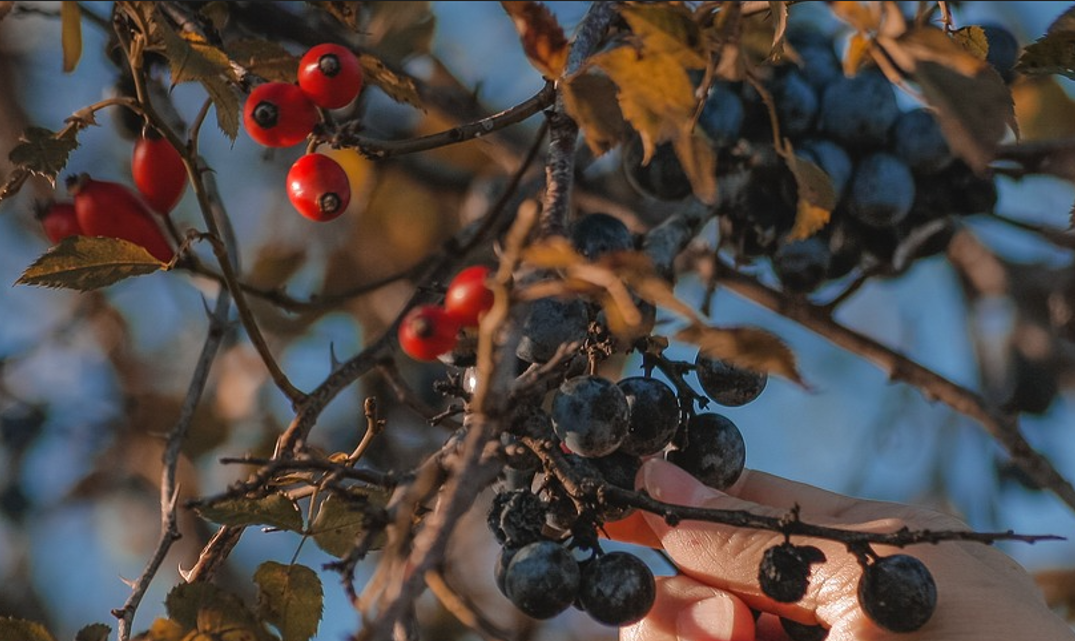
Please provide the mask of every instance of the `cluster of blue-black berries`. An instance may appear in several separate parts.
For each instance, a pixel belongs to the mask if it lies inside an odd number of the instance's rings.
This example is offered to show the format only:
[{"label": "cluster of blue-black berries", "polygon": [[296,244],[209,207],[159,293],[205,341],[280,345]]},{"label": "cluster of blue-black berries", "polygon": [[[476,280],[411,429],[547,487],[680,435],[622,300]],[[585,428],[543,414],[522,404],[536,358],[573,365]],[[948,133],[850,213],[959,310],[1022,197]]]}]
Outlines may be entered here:
[{"label": "cluster of blue-black berries", "polygon": [[[667,360],[661,353],[643,349],[642,375],[613,381],[593,373],[592,355],[604,352],[594,346],[608,339],[599,309],[582,299],[543,298],[529,303],[517,354],[521,365],[544,365],[561,358],[560,374],[518,398],[504,438],[506,460],[487,521],[502,548],[495,570],[496,583],[505,596],[524,613],[539,620],[552,617],[574,606],[604,624],[622,626],[638,621],[652,608],[656,593],[654,574],[642,560],[627,551],[602,551],[598,535],[607,523],[625,522],[634,509],[609,498],[608,487],[631,490],[644,457],[663,456],[714,489],[727,489],[741,476],[746,460],[745,442],[736,424],[724,415],[707,410],[711,401],[731,408],[751,402],[763,392],[768,377],[698,353],[693,363]],[[883,627],[897,632],[917,630],[931,617],[936,604],[936,589],[929,572],[918,559],[904,554],[881,557],[864,548],[859,595],[865,612]],[[759,584],[763,592],[779,602],[797,602],[806,594],[812,565],[826,560],[818,548],[792,544],[790,540],[766,550],[759,568]],[[610,252],[634,250],[636,241],[622,221],[605,214],[589,214],[574,224],[571,237],[575,250],[592,261]],[[792,639],[822,639],[828,630],[787,620],[783,623]],[[466,370],[457,389],[464,397],[474,391],[474,372]],[[692,370],[703,395],[684,378]],[[564,358],[565,354],[590,353],[590,359]],[[671,385],[652,374],[659,369]]]},{"label": "cluster of blue-black berries", "polygon": [[[892,83],[877,68],[866,68],[846,78],[830,37],[803,28],[789,33],[788,39],[803,63],[776,66],[763,84],[773,100],[782,138],[790,140],[797,155],[818,165],[830,178],[838,201],[829,224],[806,240],[788,240],[797,212],[797,188],[794,176],[775,151],[769,112],[757,90],[749,83],[715,82],[697,121],[718,152],[718,174],[748,168],[750,182],[735,200],[719,211],[722,244],[742,263],[767,256],[785,289],[799,293],[810,293],[827,280],[840,278],[859,268],[875,273],[900,272],[912,259],[943,251],[952,235],[956,217],[992,211],[998,195],[992,178],[978,175],[964,162],[953,155],[932,112],[924,108],[900,111]],[[628,180],[641,192],[662,200],[678,200],[691,194],[690,184],[670,145],[661,146],[649,164],[641,164],[641,146],[637,143],[622,155]],[[985,26],[984,31],[989,44],[988,60],[1006,82],[1011,80],[1020,49],[1012,34],[1000,26]]]}]

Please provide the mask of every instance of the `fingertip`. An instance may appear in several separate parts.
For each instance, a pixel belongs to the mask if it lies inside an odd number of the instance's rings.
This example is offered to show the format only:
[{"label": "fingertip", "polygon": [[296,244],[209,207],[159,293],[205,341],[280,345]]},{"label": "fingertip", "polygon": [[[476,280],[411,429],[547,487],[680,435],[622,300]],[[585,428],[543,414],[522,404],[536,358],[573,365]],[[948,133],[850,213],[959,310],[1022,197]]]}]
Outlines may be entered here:
[{"label": "fingertip", "polygon": [[678,639],[694,641],[752,641],[754,637],[754,618],[747,605],[738,599],[726,594],[718,594],[712,597],[698,601],[683,609],[676,618],[676,631]]},{"label": "fingertip", "polygon": [[647,460],[640,469],[636,480],[638,489],[646,491],[654,499],[671,504],[697,506],[707,499],[724,496],[722,492],[703,484],[690,474],[681,468],[660,458]]}]

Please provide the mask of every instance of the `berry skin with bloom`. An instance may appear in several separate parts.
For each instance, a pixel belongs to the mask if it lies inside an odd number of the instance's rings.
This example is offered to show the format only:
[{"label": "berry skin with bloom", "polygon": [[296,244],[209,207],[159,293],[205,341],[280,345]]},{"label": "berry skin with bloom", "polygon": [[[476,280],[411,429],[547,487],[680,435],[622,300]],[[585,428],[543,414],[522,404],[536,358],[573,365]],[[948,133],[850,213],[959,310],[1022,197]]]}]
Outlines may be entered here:
[{"label": "berry skin with bloom", "polygon": [[56,244],[65,238],[82,234],[81,228],[78,221],[74,205],[70,203],[64,203],[56,202],[41,211],[38,216],[46,236],[52,244]]},{"label": "berry skin with bloom", "polygon": [[322,154],[313,153],[302,156],[293,164],[288,173],[286,181],[288,196],[294,207],[306,218],[320,222],[330,221],[341,215],[346,209],[350,201],[350,184],[347,174],[337,162]]},{"label": "berry skin with bloom", "polygon": [[140,198],[126,186],[118,183],[94,180],[84,173],[67,179],[68,189],[73,197],[76,216],[83,235],[119,238],[141,246],[161,262],[168,262],[173,258],[174,252],[160,228]]},{"label": "berry skin with bloom", "polygon": [[176,205],[184,193],[187,183],[187,174],[181,155],[167,140],[154,132],[141,136],[134,145],[131,168],[135,186],[153,210],[162,215],[169,213]]},{"label": "berry skin with bloom", "polygon": [[460,325],[464,327],[474,327],[478,325],[482,315],[492,307],[494,300],[494,294],[485,284],[490,272],[489,267],[477,265],[466,268],[457,274],[449,284],[447,289],[444,307],[449,314],[456,318]]},{"label": "berry skin with bloom", "polygon": [[311,133],[319,118],[316,106],[297,85],[280,82],[270,82],[258,86],[252,90],[244,105],[244,125],[251,138],[260,144],[269,147],[289,147],[300,143]]},{"label": "berry skin with bloom", "polygon": [[298,73],[298,84],[302,91],[318,106],[328,109],[336,109],[348,105],[361,91],[363,80],[362,69],[358,59],[351,50],[336,44],[326,43],[310,48],[300,61]]},{"label": "berry skin with bloom", "polygon": [[408,356],[420,361],[434,361],[441,355],[450,351],[456,343],[460,327],[457,320],[439,306],[430,304],[414,308],[406,314],[399,325],[398,336],[400,347]]}]

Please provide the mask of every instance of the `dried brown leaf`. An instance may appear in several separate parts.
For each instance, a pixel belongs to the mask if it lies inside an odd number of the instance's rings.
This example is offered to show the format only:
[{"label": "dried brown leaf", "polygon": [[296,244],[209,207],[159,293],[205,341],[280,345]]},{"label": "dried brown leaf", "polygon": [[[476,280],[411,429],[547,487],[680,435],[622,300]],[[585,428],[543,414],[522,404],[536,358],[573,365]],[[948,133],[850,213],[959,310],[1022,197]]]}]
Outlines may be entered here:
[{"label": "dried brown leaf", "polygon": [[148,274],[161,270],[164,265],[141,246],[122,239],[101,237],[72,236],[64,239],[51,248],[24,271],[15,284],[20,284],[88,291],[108,286],[126,278]]},{"label": "dried brown leaf", "polygon": [[660,4],[636,4],[623,7],[620,13],[631,28],[632,32],[639,40],[641,49],[650,54],[666,54],[672,56],[681,66],[691,69],[700,69],[705,67],[707,63],[702,46],[701,32],[690,11],[684,4],[662,3]]},{"label": "dried brown leaf", "polygon": [[679,331],[674,337],[678,340],[697,345],[702,353],[711,358],[721,359],[739,367],[782,376],[800,385],[806,386],[798,370],[795,354],[783,341],[772,333],[754,327],[716,327],[695,323]]},{"label": "dried brown leaf", "polygon": [[359,60],[363,70],[363,77],[370,84],[378,87],[390,98],[398,102],[405,103],[423,109],[423,105],[414,82],[411,78],[397,73],[388,68],[383,61],[374,56],[367,53],[359,53]]},{"label": "dried brown leaf", "polygon": [[568,43],[561,27],[555,17],[542,2],[512,0],[500,2],[502,6],[511,18],[520,37],[525,54],[532,65],[545,77],[551,79],[559,78],[563,72],[567,59]]},{"label": "dried brown leaf", "polygon": [[792,241],[807,239],[828,224],[831,214],[837,203],[837,196],[830,177],[818,166],[812,162],[796,155],[789,143],[781,154],[797,183],[797,210],[795,222],[787,238]]},{"label": "dried brown leaf", "polygon": [[532,244],[525,249],[522,255],[523,261],[535,267],[549,269],[562,269],[570,266],[582,264],[586,262],[585,258],[575,250],[570,241],[560,236],[554,236]]},{"label": "dried brown leaf", "polygon": [[235,40],[228,43],[225,50],[229,58],[241,66],[262,77],[272,81],[291,83],[296,82],[299,59],[288,51],[280,44],[268,40],[248,38]]},{"label": "dried brown leaf", "polygon": [[973,25],[958,29],[952,33],[952,38],[967,52],[979,59],[985,60],[988,54],[989,45],[984,30],[979,26]]}]

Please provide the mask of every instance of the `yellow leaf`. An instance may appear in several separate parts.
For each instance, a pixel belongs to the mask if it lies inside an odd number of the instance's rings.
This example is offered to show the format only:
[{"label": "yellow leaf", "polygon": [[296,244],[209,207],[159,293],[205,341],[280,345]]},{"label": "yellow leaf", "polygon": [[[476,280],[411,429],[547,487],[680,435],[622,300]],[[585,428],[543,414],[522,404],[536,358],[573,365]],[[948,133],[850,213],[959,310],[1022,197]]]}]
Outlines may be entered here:
[{"label": "yellow leaf", "polygon": [[81,17],[81,11],[78,3],[72,0],[64,0],[61,4],[61,18],[63,61],[63,71],[68,73],[73,71],[77,66],[82,52]]},{"label": "yellow leaf", "polygon": [[789,240],[802,240],[808,238],[825,226],[829,221],[837,202],[837,196],[830,177],[818,165],[796,155],[789,142],[780,152],[796,181],[797,189],[797,207],[796,218],[792,229],[787,236]]},{"label": "yellow leaf", "polygon": [[658,53],[668,54],[676,59],[682,66],[692,69],[700,69],[705,67],[707,62],[701,48],[701,33],[688,8],[681,4],[637,4],[624,7],[621,11],[622,16],[630,26],[632,31],[640,40],[640,47],[649,54]]},{"label": "yellow leaf", "polygon": [[953,39],[966,51],[977,58],[985,60],[987,56],[989,47],[987,38],[983,29],[979,26],[967,26],[954,31],[952,34]]},{"label": "yellow leaf", "polygon": [[684,123],[691,121],[695,108],[694,89],[685,69],[672,54],[640,51],[630,47],[618,47],[595,56],[592,61],[607,73],[618,87],[618,99],[623,116],[639,132],[644,148],[643,163],[649,162],[658,144],[676,139],[684,133]]},{"label": "yellow leaf", "polygon": [[1055,77],[1024,77],[1012,86],[1015,112],[1023,142],[1039,140],[1056,139],[1075,136],[1075,103],[1059,83]]},{"label": "yellow leaf", "polygon": [[164,618],[157,618],[151,625],[146,637],[147,641],[181,641],[186,634],[186,630],[178,623],[170,619]]},{"label": "yellow leaf", "polygon": [[561,84],[565,110],[579,126],[589,147],[595,156],[600,156],[627,139],[630,133],[630,127],[624,119],[616,98],[616,85],[606,76],[596,73],[583,73],[574,75]]},{"label": "yellow leaf", "polygon": [[512,19],[523,45],[524,52],[533,66],[547,78],[558,79],[563,72],[568,52],[568,44],[562,29],[555,18],[543,3],[528,1],[502,1],[501,5]]},{"label": "yellow leaf", "polygon": [[750,327],[734,327],[722,328],[696,323],[680,331],[674,336],[678,340],[697,345],[705,356],[726,361],[735,366],[765,373],[779,375],[806,386],[798,370],[795,355],[787,345],[778,337],[764,330]]},{"label": "yellow leaf", "polygon": [[965,49],[939,29],[932,27],[923,27],[910,30],[897,39],[898,47],[892,47],[887,40],[885,50],[891,54],[898,67],[911,74],[919,62],[930,62],[941,65],[964,76],[975,76],[989,65],[986,61]]},{"label": "yellow leaf", "polygon": [[842,0],[830,3],[830,7],[833,14],[861,32],[875,31],[879,29],[881,21],[880,2],[869,2],[847,1]]}]

